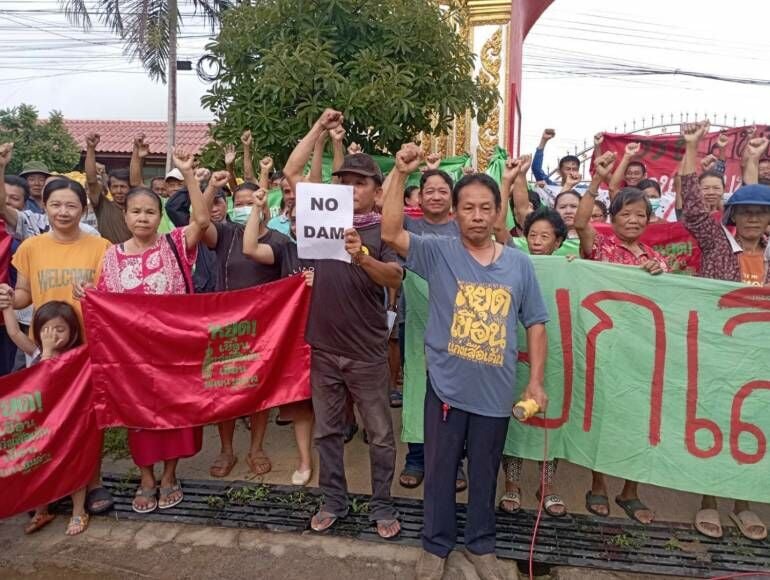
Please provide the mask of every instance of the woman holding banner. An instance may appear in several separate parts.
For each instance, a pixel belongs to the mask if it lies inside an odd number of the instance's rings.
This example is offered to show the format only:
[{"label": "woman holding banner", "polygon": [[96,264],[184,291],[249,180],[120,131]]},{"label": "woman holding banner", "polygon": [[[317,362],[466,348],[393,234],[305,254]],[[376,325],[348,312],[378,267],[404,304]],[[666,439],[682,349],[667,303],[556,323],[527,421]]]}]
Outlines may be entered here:
[{"label": "woman holding banner", "polygon": [[[17,270],[16,288],[12,290],[6,285],[0,285],[0,308],[5,308],[11,303],[16,310],[32,305],[36,310],[49,301],[62,301],[71,305],[77,314],[83,337],[83,325],[80,304],[72,297],[72,283],[79,280],[85,283],[93,283],[105,251],[110,245],[106,239],[84,233],[80,226],[80,220],[87,207],[86,193],[80,184],[65,178],[59,178],[48,182],[43,189],[43,201],[50,228],[48,232],[24,240],[13,256],[12,264]],[[99,464],[95,468],[94,477],[88,486],[87,506],[89,513],[104,513],[113,507],[112,497],[101,484]],[[11,159],[13,143],[0,144],[0,197],[4,197],[4,170]]]},{"label": "woman holding banner", "polygon": [[[137,187],[127,193],[125,203],[125,220],[132,237],[124,243],[111,246],[105,254],[97,287],[100,291],[140,294],[183,294],[192,292],[192,268],[197,256],[197,247],[210,223],[208,208],[211,200],[202,195],[193,171],[193,155],[176,149],[174,153],[174,162],[184,176],[191,203],[191,219],[189,224],[164,235],[158,233],[163,211],[160,197],[151,190],[144,187]],[[138,513],[148,513],[157,509],[169,509],[183,501],[183,493],[176,477],[178,459],[196,455],[202,445],[202,427],[165,430],[150,430],[128,429],[128,443],[133,459],[141,471],[141,483],[131,507]],[[153,465],[160,460],[165,464],[158,491]],[[84,297],[82,286],[76,289],[76,296]],[[206,196],[212,197],[214,188],[207,188]]]},{"label": "woman holding banner", "polygon": [[[609,234],[599,234],[590,222],[600,184],[610,180],[616,154],[609,152],[600,156],[595,162],[595,173],[586,194],[582,197],[575,220],[575,227],[579,236],[581,257],[585,259],[642,268],[654,276],[670,270],[664,258],[651,247],[641,242],[641,238],[652,216],[652,207],[645,193],[636,187],[625,187],[613,196],[609,211],[613,232]],[[629,517],[643,524],[650,524],[655,516],[638,497],[638,483],[626,480],[621,494],[616,497],[615,501]],[[599,517],[609,516],[609,504],[605,476],[592,470],[592,488],[586,493],[586,509]]]},{"label": "woman holding banner", "polygon": [[[575,257],[570,251],[560,252],[568,235],[568,228],[558,211],[547,206],[541,206],[533,211],[527,213],[522,223],[525,245],[522,249],[532,255],[552,255],[558,253],[566,253],[569,260]],[[515,513],[520,509],[522,501],[520,484],[524,460],[520,457],[503,454],[502,463],[505,480],[505,492],[498,504],[500,509],[508,513]],[[567,513],[567,508],[561,496],[553,492],[554,481],[557,465],[557,459],[538,463],[542,477],[541,485],[544,492],[543,506],[546,513],[552,517],[564,517]],[[530,155],[525,155],[518,159],[509,159],[506,163],[503,175],[504,182],[514,183],[513,188],[519,204],[523,203],[527,192],[526,173],[530,164]],[[519,247],[506,229],[507,213],[511,188],[504,186],[501,190],[501,211],[494,229],[496,240],[513,247]],[[541,491],[539,489],[536,496],[540,498]]]},{"label": "woman holding banner", "polygon": [[[204,236],[204,243],[216,252],[219,271],[217,291],[227,291],[251,287],[271,282],[284,277],[282,265],[278,261],[260,262],[246,248],[257,244],[265,246],[270,255],[284,253],[285,248],[296,245],[281,233],[264,227],[269,215],[265,190],[247,182],[240,185],[234,194],[250,204],[245,226],[240,223],[224,222],[210,225]],[[312,477],[313,470],[312,455],[312,437],[313,421],[312,402],[308,400],[282,406],[280,410],[281,420],[292,421],[299,453],[298,466],[292,475],[291,484],[303,486],[307,485]],[[270,408],[251,414],[251,444],[246,460],[252,475],[259,476],[269,473],[273,466],[263,448],[270,412]],[[228,475],[237,461],[233,445],[235,420],[218,424],[221,446],[221,453],[210,469],[210,474],[215,477],[224,477]],[[209,186],[219,187],[227,181],[227,172],[214,172]],[[250,233],[258,222],[260,231],[253,244],[247,242]],[[288,211],[293,217],[294,205]],[[291,216],[292,229],[295,222]]]},{"label": "woman holding banner", "polygon": [[[768,246],[765,239],[765,233],[770,224],[770,187],[757,184],[745,185],[737,190],[725,204],[721,225],[714,219],[696,173],[696,166],[698,143],[708,133],[709,121],[683,125],[682,134],[686,145],[685,156],[681,170],[684,224],[701,247],[702,255],[701,276],[710,278],[743,283],[752,286],[767,286],[770,282]],[[758,541],[765,539],[768,534],[767,527],[751,509],[748,501],[736,500],[730,517],[747,539]],[[723,534],[716,498],[704,495],[699,512],[695,516],[694,526],[700,533],[713,538],[721,538]],[[736,228],[733,236],[728,229],[731,225]]]}]

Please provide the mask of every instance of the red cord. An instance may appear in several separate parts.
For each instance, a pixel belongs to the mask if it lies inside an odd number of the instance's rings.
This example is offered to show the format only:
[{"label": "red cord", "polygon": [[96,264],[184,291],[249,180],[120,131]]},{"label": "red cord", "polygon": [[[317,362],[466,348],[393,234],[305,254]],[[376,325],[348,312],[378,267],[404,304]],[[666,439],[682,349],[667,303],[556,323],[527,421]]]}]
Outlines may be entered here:
[{"label": "red cord", "polygon": [[753,577],[761,576],[766,577],[770,576],[770,572],[748,572],[744,573],[738,573],[729,575],[714,577],[709,580],[730,580],[735,578],[748,577],[750,576]]},{"label": "red cord", "polygon": [[[536,543],[537,534],[544,507],[545,493],[545,486],[546,464],[548,453],[548,429],[543,429],[544,433],[544,447],[540,486],[540,498],[537,516],[533,531],[529,556],[529,580],[534,580],[533,568],[534,560],[534,550]],[[752,576],[770,577],[770,572],[745,572],[709,578],[712,580],[730,580]]]},{"label": "red cord", "polygon": [[534,528],[530,547],[529,562],[529,579],[534,580],[533,570],[534,552],[539,525],[543,511],[545,496],[545,484],[546,464],[548,452],[548,429],[544,427],[544,447],[543,460],[541,472],[540,491],[540,498],[537,516]]}]

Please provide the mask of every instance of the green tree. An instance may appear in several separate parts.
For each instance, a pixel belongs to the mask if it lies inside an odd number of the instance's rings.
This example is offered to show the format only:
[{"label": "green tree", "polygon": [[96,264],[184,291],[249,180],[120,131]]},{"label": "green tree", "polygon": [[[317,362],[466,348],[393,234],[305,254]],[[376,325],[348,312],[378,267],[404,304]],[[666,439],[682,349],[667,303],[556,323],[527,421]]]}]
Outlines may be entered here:
[{"label": "green tree", "polygon": [[[327,106],[343,111],[349,141],[356,141],[369,153],[395,152],[401,144],[422,132],[446,132],[454,117],[468,110],[482,122],[499,98],[497,90],[470,78],[475,57],[455,29],[454,23],[461,14],[458,8],[439,8],[437,2],[425,0],[262,0],[252,5],[242,5],[224,14],[219,35],[206,49],[210,52],[201,60],[217,69],[212,87],[201,103],[215,114],[214,138],[221,142],[236,143],[243,128],[253,130],[255,155],[270,154],[282,165],[298,139]],[[203,162],[217,162],[221,153],[212,145],[207,150]]]},{"label": "green tree", "polygon": [[55,111],[51,112],[47,121],[40,121],[35,107],[25,104],[9,109],[0,110],[0,142],[14,142],[13,158],[7,170],[8,174],[15,174],[20,172],[24,163],[33,160],[43,161],[53,172],[67,172],[72,170],[80,161],[80,149],[76,142],[64,125],[62,113]]}]

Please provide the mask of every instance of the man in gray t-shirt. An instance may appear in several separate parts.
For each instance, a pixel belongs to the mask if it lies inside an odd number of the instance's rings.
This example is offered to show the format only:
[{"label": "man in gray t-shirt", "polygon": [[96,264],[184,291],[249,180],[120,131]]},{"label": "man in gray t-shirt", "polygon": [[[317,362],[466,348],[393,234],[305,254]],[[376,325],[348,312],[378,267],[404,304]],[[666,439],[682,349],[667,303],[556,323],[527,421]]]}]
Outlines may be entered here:
[{"label": "man in gray t-shirt", "polygon": [[429,314],[425,337],[428,376],[424,423],[425,470],[423,552],[417,566],[417,579],[441,579],[446,559],[456,543],[456,520],[453,478],[465,447],[469,460],[469,496],[465,534],[466,553],[481,577],[501,578],[495,555],[495,490],[508,424],[517,395],[515,372],[518,354],[517,331],[519,321],[526,327],[531,374],[522,398],[533,398],[543,410],[548,405],[543,385],[547,345],[545,327],[548,316],[531,262],[525,254],[491,240],[492,230],[502,208],[498,184],[484,174],[467,175],[455,186],[452,194],[459,237],[454,239],[416,236],[403,228],[403,186],[407,176],[419,166],[421,154],[417,145],[406,144],[396,156],[396,163],[384,200],[381,235],[406,261],[406,267],[427,279],[430,289]]}]

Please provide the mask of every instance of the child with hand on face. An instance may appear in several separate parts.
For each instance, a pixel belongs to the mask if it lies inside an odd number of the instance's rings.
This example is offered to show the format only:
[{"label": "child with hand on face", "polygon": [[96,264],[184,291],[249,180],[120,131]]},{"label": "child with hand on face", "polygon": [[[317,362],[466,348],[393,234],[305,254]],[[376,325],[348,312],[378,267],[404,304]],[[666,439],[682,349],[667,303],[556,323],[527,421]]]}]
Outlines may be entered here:
[{"label": "child with hand on face", "polygon": [[[13,307],[9,305],[3,309],[3,317],[8,336],[20,350],[33,359],[32,364],[56,357],[83,344],[83,340],[77,315],[71,305],[61,301],[49,301],[36,310],[32,323],[32,339],[20,329]],[[85,486],[72,494],[73,512],[65,533],[70,536],[77,535],[85,531],[89,523],[89,516],[85,510],[86,490]],[[48,511],[48,506],[40,506],[35,512],[25,529],[25,533],[30,534],[43,528],[56,517]]]}]

